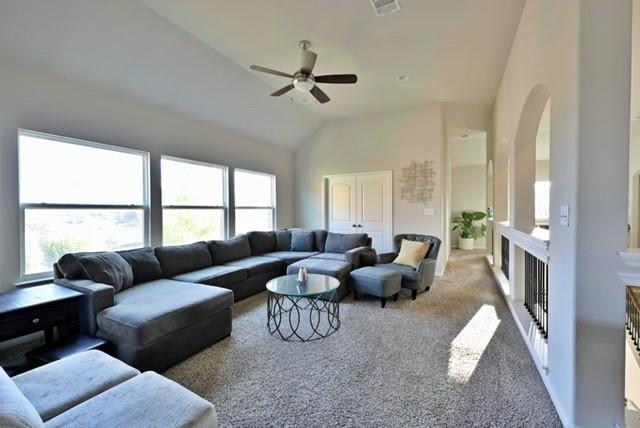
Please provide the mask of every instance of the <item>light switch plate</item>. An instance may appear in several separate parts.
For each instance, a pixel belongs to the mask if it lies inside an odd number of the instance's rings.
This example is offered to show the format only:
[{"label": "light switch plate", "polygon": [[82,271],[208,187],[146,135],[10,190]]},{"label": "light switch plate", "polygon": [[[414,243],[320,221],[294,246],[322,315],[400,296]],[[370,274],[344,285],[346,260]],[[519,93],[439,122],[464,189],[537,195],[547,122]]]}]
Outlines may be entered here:
[{"label": "light switch plate", "polygon": [[427,216],[431,216],[435,215],[435,209],[433,208],[425,208],[423,212],[425,213],[423,214]]},{"label": "light switch plate", "polygon": [[560,225],[563,226],[569,226],[569,206],[567,205],[562,205],[560,208]]}]

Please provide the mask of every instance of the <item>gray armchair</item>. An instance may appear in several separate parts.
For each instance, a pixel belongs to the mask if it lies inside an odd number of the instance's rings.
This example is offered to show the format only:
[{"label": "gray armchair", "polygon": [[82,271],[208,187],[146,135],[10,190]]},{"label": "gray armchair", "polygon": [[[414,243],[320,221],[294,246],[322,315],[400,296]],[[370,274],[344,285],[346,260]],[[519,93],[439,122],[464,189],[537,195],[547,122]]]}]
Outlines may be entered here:
[{"label": "gray armchair", "polygon": [[[378,255],[378,260],[376,266],[396,271],[402,273],[402,288],[412,289],[412,299],[415,299],[419,291],[428,291],[434,279],[438,253],[441,245],[441,240],[435,236],[416,234],[399,234],[394,237],[394,253],[383,253]],[[420,242],[431,241],[431,246],[426,256],[415,269],[409,266],[391,263],[397,257],[400,250],[400,246],[403,239]]]}]

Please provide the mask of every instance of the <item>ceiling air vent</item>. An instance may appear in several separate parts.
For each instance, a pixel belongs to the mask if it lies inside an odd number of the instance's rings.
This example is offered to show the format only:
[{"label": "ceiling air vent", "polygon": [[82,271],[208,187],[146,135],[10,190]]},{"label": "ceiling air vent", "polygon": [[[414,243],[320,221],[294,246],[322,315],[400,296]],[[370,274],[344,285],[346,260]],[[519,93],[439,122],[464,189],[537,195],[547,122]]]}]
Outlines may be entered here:
[{"label": "ceiling air vent", "polygon": [[376,16],[380,17],[397,11],[400,9],[399,0],[370,0],[375,12]]}]

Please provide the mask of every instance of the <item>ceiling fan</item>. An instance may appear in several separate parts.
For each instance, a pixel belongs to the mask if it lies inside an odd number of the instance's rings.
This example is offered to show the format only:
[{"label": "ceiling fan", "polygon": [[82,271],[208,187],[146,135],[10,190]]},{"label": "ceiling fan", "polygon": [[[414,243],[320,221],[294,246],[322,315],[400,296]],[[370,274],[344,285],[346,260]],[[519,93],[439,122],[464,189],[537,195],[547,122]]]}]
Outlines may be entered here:
[{"label": "ceiling fan", "polygon": [[353,84],[357,82],[357,76],[354,74],[338,74],[315,76],[312,73],[316,60],[317,54],[309,50],[311,44],[308,40],[303,40],[298,43],[302,51],[300,69],[293,74],[283,72],[255,65],[249,66],[252,70],[289,78],[292,79],[292,83],[272,93],[271,96],[277,97],[282,95],[295,88],[297,90],[301,92],[310,92],[322,105],[331,99],[315,84],[319,83],[340,84]]}]

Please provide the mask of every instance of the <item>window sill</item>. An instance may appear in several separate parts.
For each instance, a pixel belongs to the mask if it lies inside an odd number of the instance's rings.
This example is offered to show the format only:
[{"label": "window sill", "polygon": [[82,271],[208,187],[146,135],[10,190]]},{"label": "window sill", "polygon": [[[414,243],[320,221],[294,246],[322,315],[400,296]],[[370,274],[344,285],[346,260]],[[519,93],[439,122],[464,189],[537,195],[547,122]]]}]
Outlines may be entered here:
[{"label": "window sill", "polygon": [[47,278],[42,278],[38,279],[21,281],[17,282],[14,284],[16,288],[27,288],[29,287],[41,285],[53,282],[54,278],[53,277],[49,277]]}]

